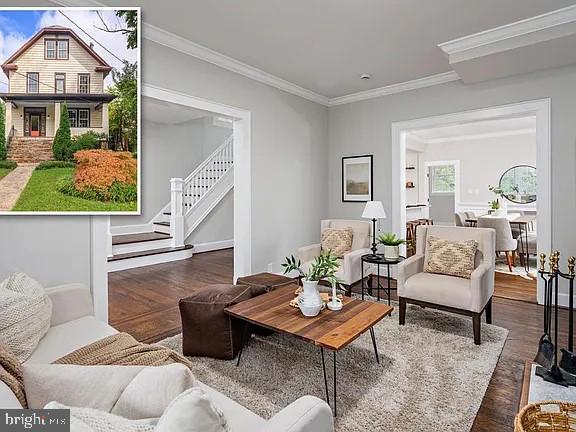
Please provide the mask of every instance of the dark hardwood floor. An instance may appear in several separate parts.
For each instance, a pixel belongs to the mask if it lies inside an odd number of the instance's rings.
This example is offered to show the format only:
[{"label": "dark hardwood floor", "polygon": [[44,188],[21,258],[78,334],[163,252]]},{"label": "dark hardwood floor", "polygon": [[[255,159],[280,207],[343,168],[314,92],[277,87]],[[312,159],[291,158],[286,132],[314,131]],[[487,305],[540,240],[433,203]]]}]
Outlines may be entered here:
[{"label": "dark hardwood floor", "polygon": [[[181,326],[177,302],[194,291],[212,283],[228,283],[232,280],[233,250],[228,250],[198,254],[188,260],[111,273],[109,277],[109,303],[110,323],[119,330],[130,333],[141,341],[152,342],[180,332]],[[530,301],[521,301],[495,296],[493,304],[493,324],[509,329],[509,335],[477,416],[472,430],[476,432],[512,432],[514,417],[518,410],[525,361],[533,359],[542,330],[542,307]],[[497,272],[495,289],[498,294],[522,289],[522,281]],[[567,311],[561,310],[561,329],[566,327]],[[566,333],[561,331],[561,342],[565,345]],[[466,375],[466,365],[462,365],[462,374]]]},{"label": "dark hardwood floor", "polygon": [[494,296],[498,297],[535,303],[537,302],[537,284],[535,279],[527,279],[522,276],[496,272],[497,282],[495,286]]}]

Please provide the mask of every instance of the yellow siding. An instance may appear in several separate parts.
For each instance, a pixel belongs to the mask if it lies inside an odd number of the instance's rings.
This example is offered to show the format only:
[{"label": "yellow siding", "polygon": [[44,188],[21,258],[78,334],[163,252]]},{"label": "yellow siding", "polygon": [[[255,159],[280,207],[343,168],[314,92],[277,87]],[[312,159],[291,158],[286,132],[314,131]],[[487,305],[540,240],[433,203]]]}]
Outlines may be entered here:
[{"label": "yellow siding", "polygon": [[[9,92],[16,93],[26,93],[26,72],[38,72],[40,84],[39,89],[40,93],[55,93],[55,73],[66,73],[66,93],[78,93],[78,73],[90,73],[90,93],[103,93],[103,73],[93,71],[99,64],[76,40],[69,36],[47,34],[42,37],[15,61],[18,71],[10,71]],[[55,39],[69,39],[69,60],[44,60],[44,38]]]}]

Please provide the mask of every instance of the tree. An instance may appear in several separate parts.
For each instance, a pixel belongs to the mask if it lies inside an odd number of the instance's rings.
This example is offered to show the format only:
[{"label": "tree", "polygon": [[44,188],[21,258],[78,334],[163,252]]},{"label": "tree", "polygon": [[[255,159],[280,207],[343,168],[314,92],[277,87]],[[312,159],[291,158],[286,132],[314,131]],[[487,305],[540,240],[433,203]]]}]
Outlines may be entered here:
[{"label": "tree", "polygon": [[127,36],[127,48],[131,49],[135,49],[137,47],[138,39],[137,27],[138,19],[138,14],[136,10],[116,10],[116,16],[120,18],[124,18],[126,24],[126,28],[110,28],[104,20],[100,12],[97,12],[100,19],[104,27],[104,28],[96,27],[102,30],[111,33],[121,33]]},{"label": "tree", "polygon": [[0,160],[5,160],[7,156],[6,146],[5,127],[5,108],[4,103],[0,102]]},{"label": "tree", "polygon": [[68,151],[72,145],[71,137],[70,124],[67,107],[66,104],[62,104],[61,109],[60,120],[59,127],[55,135],[53,143],[53,153],[54,159],[62,161],[67,159]]},{"label": "tree", "polygon": [[117,97],[109,104],[109,133],[110,137],[109,142],[117,149],[135,152],[137,145],[137,123],[138,119],[137,100],[137,65],[126,62],[122,71],[112,71],[114,84],[107,91]]}]

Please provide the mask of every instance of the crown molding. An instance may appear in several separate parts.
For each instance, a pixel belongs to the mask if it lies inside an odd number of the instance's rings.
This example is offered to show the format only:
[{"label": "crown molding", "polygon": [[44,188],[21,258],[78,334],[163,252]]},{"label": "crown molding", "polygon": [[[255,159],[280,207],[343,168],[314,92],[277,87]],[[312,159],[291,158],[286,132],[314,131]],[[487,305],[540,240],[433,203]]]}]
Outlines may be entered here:
[{"label": "crown molding", "polygon": [[523,129],[504,131],[471,134],[442,138],[424,139],[414,134],[415,133],[410,134],[410,138],[422,143],[429,145],[430,144],[446,143],[463,141],[496,138],[515,136],[531,134],[536,134],[536,128],[525,128]]},{"label": "crown molding", "polygon": [[418,89],[433,86],[458,80],[460,79],[457,73],[452,71],[434,75],[413,80],[377,88],[330,99],[328,104],[331,106],[335,106],[379,97]]},{"label": "crown molding", "polygon": [[482,56],[499,52],[565,36],[576,32],[576,26],[570,26],[576,22],[576,5],[574,5],[533,17],[477,33],[439,44],[438,46],[448,57],[451,63],[469,60]]},{"label": "crown molding", "polygon": [[142,25],[143,37],[154,42],[215,65],[225,69],[239,74],[311,101],[327,106],[329,103],[329,98],[323,96],[280,78],[215,51],[169,32],[144,22]]}]

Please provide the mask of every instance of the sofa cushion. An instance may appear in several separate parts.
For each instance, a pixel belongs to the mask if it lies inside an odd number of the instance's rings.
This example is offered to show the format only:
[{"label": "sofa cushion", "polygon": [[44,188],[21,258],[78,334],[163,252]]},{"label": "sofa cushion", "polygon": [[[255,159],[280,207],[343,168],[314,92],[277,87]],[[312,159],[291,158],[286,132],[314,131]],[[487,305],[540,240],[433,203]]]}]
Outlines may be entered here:
[{"label": "sofa cushion", "polygon": [[438,274],[428,273],[416,273],[405,281],[402,296],[407,298],[435,304],[440,304],[458,309],[471,310],[473,300],[469,280],[462,278]]},{"label": "sofa cushion", "polygon": [[[64,404],[98,409],[130,419],[141,419],[161,416],[172,400],[195,384],[194,378],[188,367],[178,363],[161,366],[88,366],[53,364],[24,364],[24,381],[29,408],[38,409],[55,400]],[[102,382],[107,383],[105,389],[96,392]]]},{"label": "sofa cushion", "polygon": [[476,252],[478,248],[478,242],[475,240],[465,240],[459,241],[443,239],[435,236],[429,235],[427,238],[427,242],[425,255],[424,272],[441,274],[459,277],[469,279],[474,268]]},{"label": "sofa cushion", "polygon": [[6,344],[10,351],[22,362],[28,359],[40,340],[49,329],[52,310],[52,304],[43,287],[33,279],[23,273],[14,273],[0,284],[0,341]]},{"label": "sofa cushion", "polygon": [[225,396],[225,395],[201,382],[197,381],[197,385],[202,388],[218,408],[221,409],[227,421],[231,431],[249,431],[256,432],[261,430],[266,424],[267,421],[235,401]]},{"label": "sofa cushion", "polygon": [[193,387],[180,394],[172,401],[157,420],[153,419],[130,420],[123,417],[99,410],[90,408],[80,408],[64,405],[57,402],[51,402],[46,405],[45,409],[70,409],[71,431],[76,432],[230,432],[225,416],[220,409],[214,405],[212,401],[203,389],[199,387]]},{"label": "sofa cushion", "polygon": [[50,328],[26,363],[51,363],[60,358],[84,346],[106,337],[117,333],[116,330],[93,316],[86,316]]},{"label": "sofa cushion", "polygon": [[342,229],[330,228],[324,229],[321,234],[321,249],[324,251],[330,251],[331,254],[341,259],[344,255],[352,250],[353,234],[353,230],[350,226]]}]

